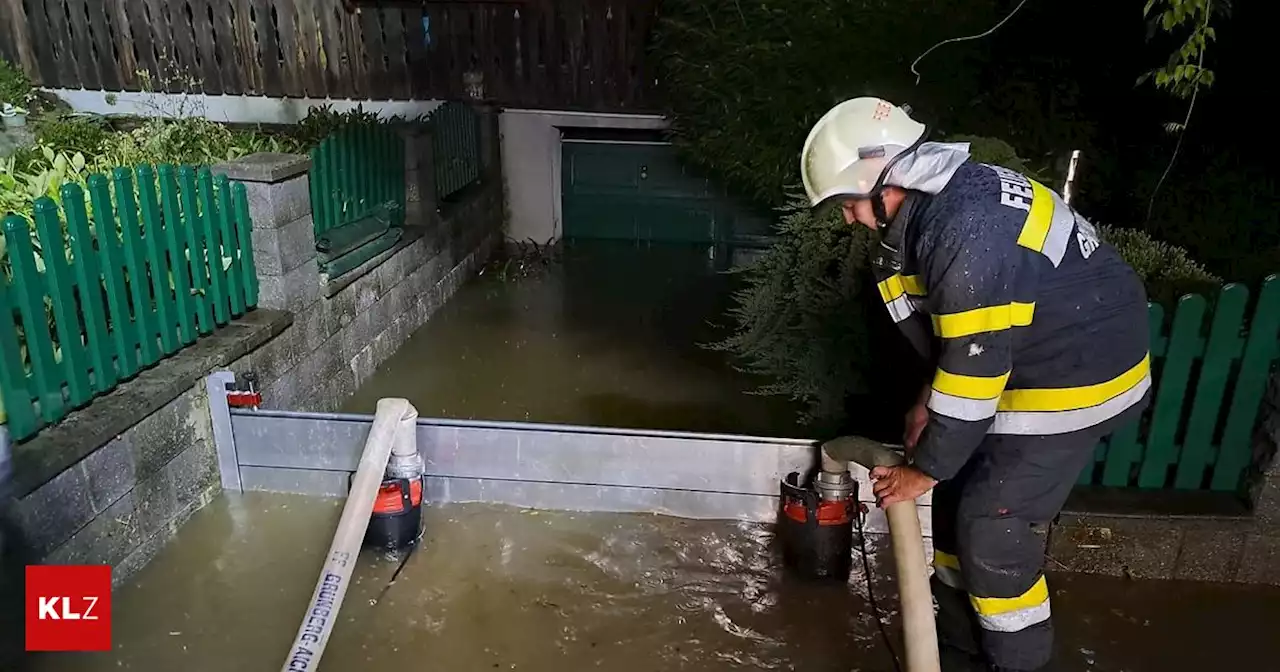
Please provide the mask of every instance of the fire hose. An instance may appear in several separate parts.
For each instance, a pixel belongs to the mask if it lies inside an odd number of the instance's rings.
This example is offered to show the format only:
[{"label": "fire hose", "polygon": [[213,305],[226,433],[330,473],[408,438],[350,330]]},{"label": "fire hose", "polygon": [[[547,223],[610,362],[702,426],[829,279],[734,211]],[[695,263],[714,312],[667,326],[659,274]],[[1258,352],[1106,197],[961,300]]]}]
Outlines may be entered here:
[{"label": "fire hose", "polygon": [[[932,597],[923,545],[923,539],[916,503],[910,500],[889,505],[886,509],[898,582],[906,653],[906,672],[939,672],[940,664]],[[846,436],[826,442],[821,447],[822,472],[829,474],[846,473],[851,462],[869,469],[879,466],[897,466],[905,463],[904,457],[883,444],[862,437]]]}]

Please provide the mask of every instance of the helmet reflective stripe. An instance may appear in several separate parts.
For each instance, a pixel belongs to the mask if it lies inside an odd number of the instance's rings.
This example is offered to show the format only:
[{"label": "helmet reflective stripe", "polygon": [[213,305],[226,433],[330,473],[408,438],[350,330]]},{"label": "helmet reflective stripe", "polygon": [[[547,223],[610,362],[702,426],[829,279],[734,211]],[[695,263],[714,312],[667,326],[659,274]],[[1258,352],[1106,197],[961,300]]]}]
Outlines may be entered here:
[{"label": "helmet reflective stripe", "polygon": [[925,126],[911,119],[904,110],[878,98],[865,97],[847,100],[828,111],[812,128],[802,150],[801,161],[802,179],[811,205],[817,206],[835,198],[865,198],[871,196],[882,184],[882,175],[895,158],[921,141],[926,131]]}]

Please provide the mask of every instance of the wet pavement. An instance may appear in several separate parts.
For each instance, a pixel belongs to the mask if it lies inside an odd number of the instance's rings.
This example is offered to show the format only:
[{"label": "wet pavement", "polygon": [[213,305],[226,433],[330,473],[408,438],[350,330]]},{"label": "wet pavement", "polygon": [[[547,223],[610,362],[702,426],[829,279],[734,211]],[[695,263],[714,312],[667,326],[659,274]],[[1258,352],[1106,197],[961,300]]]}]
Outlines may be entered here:
[{"label": "wet pavement", "polygon": [[707,248],[665,245],[578,243],[541,271],[521,277],[494,267],[462,288],[368,380],[342,410],[370,414],[381,396],[406,396],[424,417],[540,422],[794,437],[803,431],[795,424],[797,407],[786,399],[746,394],[766,381],[734,370],[727,355],[700,347],[723,338],[734,278],[721,273],[727,263],[710,257]]},{"label": "wet pavement", "polygon": [[[535,512],[478,504],[431,508],[425,545],[409,559],[395,584],[387,585],[398,563],[372,551],[362,557],[320,670],[408,669],[553,671],[603,669],[619,672],[662,670],[742,670],[881,671],[893,668],[866,601],[866,579],[858,569],[847,584],[811,584],[788,579],[778,570],[768,526],[722,521],[690,521],[658,516]],[[186,670],[197,672],[279,669],[297,628],[340,511],[341,502],[279,495],[225,495],[193,518],[152,563],[116,592],[113,605],[114,651],[94,654],[42,654],[31,659],[37,671]],[[1273,669],[1280,647],[1273,630],[1280,618],[1280,588],[1126,580],[1080,575],[1052,575],[1051,580],[1062,670],[1108,672],[1156,670]],[[898,628],[887,553],[872,551],[873,583],[895,639]]]}]

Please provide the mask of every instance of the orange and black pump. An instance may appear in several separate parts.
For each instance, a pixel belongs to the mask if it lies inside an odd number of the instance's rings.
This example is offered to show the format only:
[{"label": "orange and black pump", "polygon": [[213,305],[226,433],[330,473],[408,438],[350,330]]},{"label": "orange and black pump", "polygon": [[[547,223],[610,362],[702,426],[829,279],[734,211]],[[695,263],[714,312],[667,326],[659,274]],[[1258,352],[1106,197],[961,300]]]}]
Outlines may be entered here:
[{"label": "orange and black pump", "polygon": [[814,484],[800,485],[798,472],[793,472],[781,481],[781,502],[777,527],[782,549],[784,564],[794,572],[807,578],[846,581],[851,572],[854,516],[858,514],[857,484],[846,476],[847,481],[836,491],[826,488],[817,488]]},{"label": "orange and black pump", "polygon": [[401,550],[417,543],[422,536],[424,528],[422,510],[424,487],[424,479],[420,476],[416,478],[387,478],[383,480],[376,498],[365,538],[366,546],[386,550]]}]

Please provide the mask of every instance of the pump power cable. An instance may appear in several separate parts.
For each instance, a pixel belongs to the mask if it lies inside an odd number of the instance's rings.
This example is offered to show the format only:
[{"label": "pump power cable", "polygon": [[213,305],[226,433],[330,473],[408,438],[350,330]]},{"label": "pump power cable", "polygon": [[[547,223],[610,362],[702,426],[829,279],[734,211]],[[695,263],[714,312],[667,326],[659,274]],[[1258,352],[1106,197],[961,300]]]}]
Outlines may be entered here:
[{"label": "pump power cable", "polygon": [[869,554],[864,524],[864,519],[867,514],[866,506],[858,502],[858,511],[856,516],[860,547],[869,603],[872,610],[872,614],[885,646],[889,652],[894,665],[895,672],[903,672],[901,661],[893,645],[892,640],[885,626],[881,611],[874,590],[874,581],[869,561]]}]

